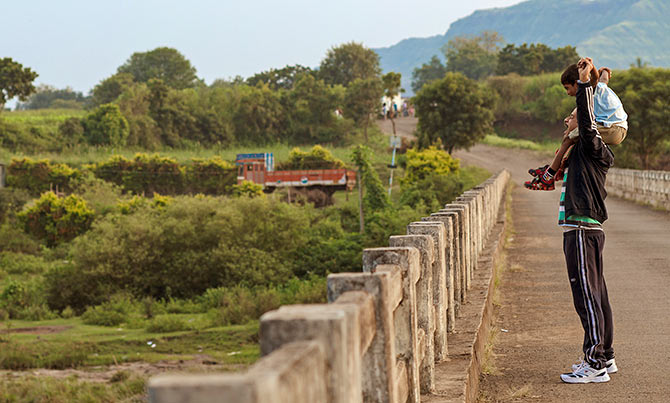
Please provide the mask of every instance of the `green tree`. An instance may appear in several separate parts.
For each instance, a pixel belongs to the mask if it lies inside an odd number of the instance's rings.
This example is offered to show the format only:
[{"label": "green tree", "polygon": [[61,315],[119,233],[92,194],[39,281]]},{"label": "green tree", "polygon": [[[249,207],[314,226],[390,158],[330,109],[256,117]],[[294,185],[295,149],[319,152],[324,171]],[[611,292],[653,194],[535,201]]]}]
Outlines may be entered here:
[{"label": "green tree", "polygon": [[267,84],[272,90],[282,89],[291,90],[294,86],[297,80],[301,75],[306,74],[315,75],[315,71],[310,68],[299,65],[295,65],[293,66],[289,66],[279,69],[270,69],[270,70],[255,74],[247,79],[246,83],[251,86],[256,86],[259,82]]},{"label": "green tree", "polygon": [[509,44],[502,49],[498,54],[498,60],[496,70],[496,74],[503,75],[514,73],[521,75],[535,75],[550,72],[556,72],[564,70],[567,66],[577,61],[579,56],[574,47],[568,46],[561,48],[553,49],[541,43],[529,45],[525,43],[520,46]]},{"label": "green tree", "polygon": [[24,101],[36,90],[32,82],[37,78],[38,74],[27,67],[24,68],[20,63],[16,62],[9,57],[0,59],[0,114],[4,109],[5,103],[17,96],[20,101]]},{"label": "green tree", "polygon": [[357,79],[367,79],[379,76],[381,70],[379,64],[379,56],[372,50],[359,43],[354,42],[351,42],[329,49],[325,57],[320,64],[319,77],[324,80],[327,84],[348,86],[352,82]]},{"label": "green tree", "polygon": [[378,77],[364,79],[357,79],[350,83],[346,90],[344,105],[344,116],[352,118],[358,127],[363,127],[364,131],[364,135],[366,143],[368,142],[368,128],[370,124],[371,117],[375,115],[379,108],[379,101],[383,94],[383,88],[382,83]]},{"label": "green tree", "polygon": [[77,109],[82,108],[85,101],[86,100],[82,93],[73,90],[69,86],[64,89],[56,89],[55,87],[47,85],[40,85],[33,94],[29,97],[25,103],[21,103],[17,105],[17,109],[34,109],[57,108]]},{"label": "green tree", "polygon": [[499,33],[486,31],[477,36],[471,37],[457,37],[449,41],[443,49],[447,62],[446,70],[450,72],[458,72],[472,79],[481,79],[492,75],[496,69],[498,49],[503,40]]},{"label": "green tree", "polygon": [[426,147],[441,141],[447,151],[451,154],[454,149],[471,147],[491,132],[494,117],[493,110],[495,103],[495,96],[483,86],[459,73],[447,73],[444,78],[425,85],[421,91],[415,96],[414,100],[417,107],[419,142],[421,146]]},{"label": "green tree", "polygon": [[147,82],[152,79],[161,79],[169,86],[176,89],[192,88],[196,86],[201,82],[196,75],[196,69],[191,64],[178,50],[167,47],[160,47],[153,50],[145,52],[136,52],[122,65],[117,70],[118,73],[127,73],[131,74],[136,82]]},{"label": "green tree", "polygon": [[447,70],[438,57],[434,55],[429,62],[424,64],[420,67],[414,68],[412,75],[412,81],[411,85],[414,93],[417,93],[425,84],[441,78],[446,74]]},{"label": "green tree", "polygon": [[84,135],[88,142],[93,145],[102,145],[121,146],[125,145],[129,132],[129,126],[127,121],[120,111],[118,106],[114,104],[104,104],[94,110],[85,117],[82,122],[84,127]]},{"label": "green tree", "polygon": [[[400,93],[405,91],[401,87],[401,73],[390,72],[382,76],[382,81],[384,94],[393,104],[393,99]],[[389,115],[392,123],[393,133],[395,137],[396,134],[395,113],[392,109]]]},{"label": "green tree", "polygon": [[104,104],[115,102],[120,95],[134,83],[133,75],[129,73],[117,73],[103,80],[92,89],[92,102],[96,107]]},{"label": "green tree", "polygon": [[244,144],[264,144],[277,142],[285,127],[285,114],[280,99],[280,94],[270,89],[267,85],[261,84],[255,87],[243,85],[236,87],[234,103],[235,109],[232,119],[236,140]]},{"label": "green tree", "polygon": [[339,131],[337,119],[334,112],[341,106],[344,98],[344,88],[338,85],[334,86],[327,85],[323,80],[317,79],[311,75],[304,75],[299,77],[292,91],[286,93],[284,99],[286,113],[288,120],[288,129],[293,140],[299,143],[332,142],[343,136]]},{"label": "green tree", "polygon": [[643,169],[651,169],[660,153],[664,150],[662,144],[670,139],[670,73],[669,69],[643,67],[639,68],[636,67],[613,75],[609,85],[619,96],[628,115],[629,134],[624,142],[619,147],[630,150],[638,157]]},{"label": "green tree", "polygon": [[354,164],[359,170],[362,183],[365,189],[365,195],[363,199],[366,212],[373,212],[386,209],[391,206],[390,200],[387,192],[384,188],[380,179],[377,173],[372,166],[372,150],[364,145],[357,145],[352,150],[351,155],[351,159]]},{"label": "green tree", "polygon": [[401,180],[402,191],[400,200],[401,204],[409,206],[415,209],[422,205],[432,211],[439,208],[462,192],[464,186],[459,174],[459,160],[451,157],[448,153],[434,146],[421,150],[413,149],[407,150],[405,175]]}]

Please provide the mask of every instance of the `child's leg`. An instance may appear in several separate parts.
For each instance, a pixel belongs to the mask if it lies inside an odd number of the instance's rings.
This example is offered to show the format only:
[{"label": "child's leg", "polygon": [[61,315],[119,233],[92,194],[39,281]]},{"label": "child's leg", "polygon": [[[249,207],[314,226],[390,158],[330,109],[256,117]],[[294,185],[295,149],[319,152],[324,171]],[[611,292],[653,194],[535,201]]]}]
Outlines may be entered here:
[{"label": "child's leg", "polygon": [[565,154],[567,150],[574,142],[567,137],[569,136],[564,136],[563,140],[560,147],[555,156],[549,168],[552,170],[552,174],[560,169],[562,159]]}]

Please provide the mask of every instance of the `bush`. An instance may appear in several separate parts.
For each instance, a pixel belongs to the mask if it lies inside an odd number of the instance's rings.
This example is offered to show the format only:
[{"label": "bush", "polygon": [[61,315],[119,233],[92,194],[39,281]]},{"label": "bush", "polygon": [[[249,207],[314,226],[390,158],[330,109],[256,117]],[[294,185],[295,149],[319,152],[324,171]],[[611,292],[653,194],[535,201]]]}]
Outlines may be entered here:
[{"label": "bush", "polygon": [[48,305],[53,311],[63,311],[68,308],[72,310],[77,314],[82,314],[85,310],[87,306],[101,303],[106,296],[103,290],[96,286],[94,280],[84,272],[80,270],[73,264],[64,264],[52,267],[44,274],[45,292],[45,298]]},{"label": "bush", "polygon": [[42,245],[23,231],[16,225],[13,223],[6,223],[4,224],[0,224],[0,250],[11,252],[29,254],[38,254]]},{"label": "bush", "polygon": [[35,204],[23,210],[18,216],[24,227],[25,231],[39,239],[45,239],[48,246],[53,246],[59,243],[70,240],[88,230],[94,218],[94,211],[90,209],[85,201],[76,195],[71,195],[61,199],[54,192],[45,192]]},{"label": "bush", "polygon": [[121,113],[118,105],[112,104],[103,104],[94,110],[85,117],[82,122],[84,129],[84,136],[91,145],[109,145],[117,147],[125,145],[129,134],[129,123]]},{"label": "bush", "polygon": [[27,202],[32,199],[31,195],[26,190],[17,188],[0,188],[0,224],[1,224],[13,216],[16,212],[20,211]]},{"label": "bush", "polygon": [[29,158],[25,158],[19,159],[13,158],[8,166],[7,179],[7,186],[10,187],[24,189],[33,194],[38,194],[46,191],[55,189],[64,192],[72,191],[71,182],[81,176],[81,172],[64,164],[52,164],[49,160],[45,159],[35,161]]},{"label": "bush", "polygon": [[334,158],[330,152],[319,145],[315,145],[309,152],[303,152],[297,147],[291,150],[288,161],[277,164],[277,170],[294,170],[317,169],[339,169],[345,166],[344,162],[338,159]]},{"label": "bush", "polygon": [[174,194],[182,192],[183,186],[184,168],[179,165],[176,160],[168,157],[162,157],[157,154],[151,155],[137,153],[133,159],[129,160],[122,156],[113,156],[108,161],[92,166],[93,171],[97,177],[120,186],[126,191],[138,194],[151,194],[155,192],[163,194]]},{"label": "bush", "polygon": [[187,330],[191,329],[187,324],[182,318],[172,315],[161,315],[156,317],[151,320],[146,328],[146,332],[161,333],[166,333]]},{"label": "bush", "polygon": [[126,322],[129,318],[131,313],[136,310],[136,308],[131,300],[125,296],[115,296],[109,301],[97,306],[89,307],[82,316],[82,319],[85,324],[104,326],[117,326],[122,323]]},{"label": "bush", "polygon": [[5,271],[10,274],[20,275],[25,274],[41,274],[47,271],[52,265],[40,257],[27,254],[11,252],[10,250],[5,252],[0,252],[0,266]]},{"label": "bush", "polygon": [[193,159],[191,163],[186,166],[185,191],[192,194],[203,193],[201,194],[217,195],[230,193],[230,189],[236,182],[237,169],[234,165],[217,157],[206,159]]},{"label": "bush", "polygon": [[6,283],[0,293],[0,308],[9,314],[9,318],[14,319],[36,320],[49,319],[56,316],[45,306],[44,289],[43,282],[38,279],[34,279],[27,281],[17,281],[13,280]]}]

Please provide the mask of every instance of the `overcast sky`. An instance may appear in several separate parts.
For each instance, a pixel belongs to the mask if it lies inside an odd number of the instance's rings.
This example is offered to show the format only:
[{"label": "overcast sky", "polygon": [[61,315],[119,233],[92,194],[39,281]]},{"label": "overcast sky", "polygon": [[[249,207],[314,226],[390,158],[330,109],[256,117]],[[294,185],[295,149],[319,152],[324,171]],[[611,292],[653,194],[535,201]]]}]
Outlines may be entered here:
[{"label": "overcast sky", "polygon": [[408,37],[425,37],[445,33],[450,23],[477,10],[518,4],[521,0],[341,0],[334,2],[314,0],[178,0],[123,0],[111,1],[89,0],[0,0],[2,21],[0,40],[0,57],[10,57],[40,74],[36,82],[63,88],[67,86],[86,93],[101,80],[109,76],[135,52],[147,51],[160,46],[174,47],[188,58],[208,84],[217,78],[246,77],[260,71],[296,64],[317,67],[329,48],[350,41],[361,42],[369,47],[386,47]]}]

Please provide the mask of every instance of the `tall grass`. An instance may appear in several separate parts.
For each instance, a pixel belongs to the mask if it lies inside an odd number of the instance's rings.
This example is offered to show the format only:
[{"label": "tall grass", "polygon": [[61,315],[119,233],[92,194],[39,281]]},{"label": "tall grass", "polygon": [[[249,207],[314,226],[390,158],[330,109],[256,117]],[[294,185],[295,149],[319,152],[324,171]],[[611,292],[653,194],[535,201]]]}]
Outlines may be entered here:
[{"label": "tall grass", "polygon": [[514,139],[502,137],[495,135],[487,135],[481,143],[498,147],[516,149],[523,149],[543,152],[552,153],[560,146],[560,141],[547,141],[538,143],[533,141],[520,139]]}]

